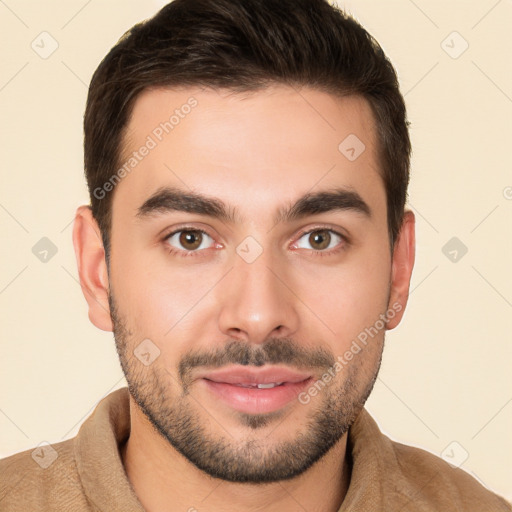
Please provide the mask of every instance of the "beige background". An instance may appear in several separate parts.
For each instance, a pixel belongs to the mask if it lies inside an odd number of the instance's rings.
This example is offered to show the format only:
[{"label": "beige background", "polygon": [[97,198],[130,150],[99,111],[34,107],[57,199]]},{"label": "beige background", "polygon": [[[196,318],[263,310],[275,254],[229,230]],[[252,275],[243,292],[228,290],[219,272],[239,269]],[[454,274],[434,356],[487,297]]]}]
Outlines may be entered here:
[{"label": "beige background", "polygon": [[[414,151],[409,205],[417,214],[417,263],[413,274],[411,299],[402,325],[388,334],[382,371],[367,407],[390,437],[450,457],[463,468],[512,501],[512,345],[510,325],[512,309],[512,141],[512,0],[435,1],[417,0],[356,0],[338,3],[351,11],[380,42],[398,70],[409,113]],[[88,320],[86,304],[79,287],[71,236],[75,207],[88,201],[82,165],[82,120],[88,83],[96,66],[121,34],[136,22],[153,14],[164,2],[148,1],[53,0],[44,2],[7,0],[0,2],[1,64],[0,88],[2,189],[0,195],[1,252],[0,303],[2,336],[0,362],[0,458],[32,447],[44,440],[53,443],[73,436],[102,396],[125,384],[111,334],[97,330]],[[31,251],[42,237],[48,237],[59,251],[44,264]],[[441,250],[453,236],[469,249],[453,263]],[[59,48],[44,60],[31,48],[32,40],[40,52],[50,51],[53,38]]]}]

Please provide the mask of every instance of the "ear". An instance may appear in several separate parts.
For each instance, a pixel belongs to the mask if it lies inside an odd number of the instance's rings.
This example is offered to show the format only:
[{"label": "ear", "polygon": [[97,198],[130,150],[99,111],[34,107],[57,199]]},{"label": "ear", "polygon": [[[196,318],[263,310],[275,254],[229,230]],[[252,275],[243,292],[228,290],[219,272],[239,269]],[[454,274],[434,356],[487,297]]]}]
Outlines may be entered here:
[{"label": "ear", "polygon": [[395,328],[400,322],[404,314],[409,295],[410,281],[415,259],[415,217],[413,211],[405,211],[402,224],[393,252],[392,264],[391,287],[388,308],[393,309],[396,313],[394,317],[388,319],[386,328],[389,330]]},{"label": "ear", "polygon": [[73,242],[77,263],[81,288],[89,307],[89,319],[98,328],[107,331],[113,330],[108,301],[108,295],[109,285],[105,254],[99,227],[93,216],[90,206],[84,205],[77,209],[75,216],[73,231]]}]

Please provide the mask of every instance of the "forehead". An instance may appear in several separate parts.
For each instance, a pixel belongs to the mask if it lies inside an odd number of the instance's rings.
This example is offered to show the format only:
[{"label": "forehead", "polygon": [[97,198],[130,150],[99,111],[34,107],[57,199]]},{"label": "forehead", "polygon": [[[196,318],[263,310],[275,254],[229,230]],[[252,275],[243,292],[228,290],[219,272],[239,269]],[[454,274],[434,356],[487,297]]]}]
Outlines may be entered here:
[{"label": "forehead", "polygon": [[161,186],[170,186],[195,191],[218,197],[242,210],[259,216],[258,207],[275,203],[277,197],[287,201],[314,189],[344,186],[356,190],[370,202],[383,203],[384,190],[378,167],[374,119],[368,101],[356,96],[338,97],[316,90],[305,88],[298,90],[285,86],[274,86],[260,91],[240,94],[230,91],[194,88],[145,90],[137,99],[124,135],[120,166],[125,172],[115,191],[114,203],[121,201],[131,209],[124,214],[135,215],[138,207]]}]

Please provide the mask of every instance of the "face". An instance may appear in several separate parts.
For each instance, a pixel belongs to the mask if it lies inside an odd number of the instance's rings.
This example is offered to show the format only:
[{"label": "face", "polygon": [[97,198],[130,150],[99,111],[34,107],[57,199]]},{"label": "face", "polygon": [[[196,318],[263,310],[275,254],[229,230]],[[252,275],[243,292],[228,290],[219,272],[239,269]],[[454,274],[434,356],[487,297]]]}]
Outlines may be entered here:
[{"label": "face", "polygon": [[317,90],[277,86],[254,93],[241,95],[222,91],[191,89],[145,91],[136,102],[124,139],[122,180],[115,187],[112,208],[111,261],[109,280],[109,304],[116,344],[132,397],[164,438],[196,466],[214,477],[240,482],[267,482],[290,478],[305,471],[337,443],[357,416],[372,388],[380,365],[386,318],[398,309],[391,303],[391,258],[386,218],[386,195],[377,164],[375,127],[369,105],[359,97],[337,98]]}]

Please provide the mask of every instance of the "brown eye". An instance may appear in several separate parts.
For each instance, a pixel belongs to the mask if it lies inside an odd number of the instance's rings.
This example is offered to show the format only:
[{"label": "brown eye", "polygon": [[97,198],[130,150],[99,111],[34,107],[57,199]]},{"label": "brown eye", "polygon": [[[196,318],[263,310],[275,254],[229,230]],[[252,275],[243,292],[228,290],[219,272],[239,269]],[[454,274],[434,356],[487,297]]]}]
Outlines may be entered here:
[{"label": "brown eye", "polygon": [[201,230],[183,229],[170,234],[166,239],[167,243],[177,250],[187,252],[197,252],[198,249],[203,249],[208,248],[208,239],[210,239],[210,246],[213,240],[207,233]]},{"label": "brown eye", "polygon": [[313,251],[329,253],[331,252],[330,250],[346,242],[346,238],[332,229],[317,229],[304,233],[303,234],[295,245],[299,248],[313,250]]},{"label": "brown eye", "polygon": [[331,233],[327,230],[319,230],[310,233],[308,240],[314,250],[323,250],[328,247],[331,239]]},{"label": "brown eye", "polygon": [[182,231],[179,237],[179,242],[183,248],[190,250],[194,250],[198,248],[201,244],[202,238],[202,233],[198,231]]}]

